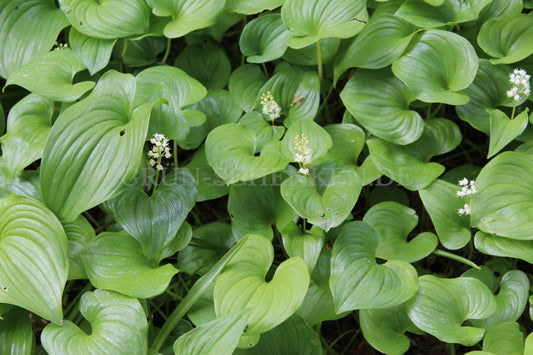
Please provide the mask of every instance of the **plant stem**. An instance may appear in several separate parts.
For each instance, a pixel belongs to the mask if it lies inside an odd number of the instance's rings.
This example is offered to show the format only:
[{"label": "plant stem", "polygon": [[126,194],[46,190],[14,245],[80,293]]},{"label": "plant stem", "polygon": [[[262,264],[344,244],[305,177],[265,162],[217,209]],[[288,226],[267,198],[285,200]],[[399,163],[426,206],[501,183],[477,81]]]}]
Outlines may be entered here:
[{"label": "plant stem", "polygon": [[153,196],[155,194],[158,184],[157,182],[159,178],[159,171],[160,170],[156,169],[156,175],[154,180],[154,184],[153,188],[152,193],[151,195]]},{"label": "plant stem", "polygon": [[174,157],[173,155],[174,161],[174,168],[176,169],[178,168],[178,164],[177,147],[177,143],[175,139],[173,142],[173,149]]},{"label": "plant stem", "polygon": [[171,38],[167,38],[167,43],[165,52],[161,62],[164,63],[165,63],[168,58],[170,52],[171,46]]},{"label": "plant stem", "polygon": [[124,43],[123,48],[121,53],[121,57],[124,58],[127,50],[128,45],[128,41],[125,37],[124,39]]},{"label": "plant stem", "polygon": [[432,253],[435,255],[446,257],[450,259],[458,261],[463,263],[476,269],[480,270],[480,267],[473,262],[467,259],[451,253],[441,250],[437,249]]},{"label": "plant stem", "polygon": [[332,121],[331,115],[329,111],[329,107],[326,104],[327,100],[327,96],[325,90],[324,80],[323,75],[323,66],[322,62],[321,49],[320,41],[319,39],[316,43],[317,51],[317,69],[320,83],[320,87],[322,99],[323,101],[323,105],[325,105],[325,113],[327,122],[331,125]]},{"label": "plant stem", "polygon": [[515,112],[516,106],[516,101],[514,101],[514,103],[511,116],[510,119],[513,120]]}]

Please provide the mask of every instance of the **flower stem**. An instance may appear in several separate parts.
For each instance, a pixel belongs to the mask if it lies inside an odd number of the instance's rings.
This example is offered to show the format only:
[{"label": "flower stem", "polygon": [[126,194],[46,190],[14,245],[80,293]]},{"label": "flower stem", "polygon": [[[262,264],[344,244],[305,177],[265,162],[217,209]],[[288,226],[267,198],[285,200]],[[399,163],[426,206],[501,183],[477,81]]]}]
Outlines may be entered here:
[{"label": "flower stem", "polygon": [[513,120],[514,118],[514,117],[516,106],[517,101],[514,101],[514,103],[511,116],[510,119]]},{"label": "flower stem", "polygon": [[325,90],[324,80],[323,75],[323,68],[321,50],[320,40],[319,39],[316,43],[317,51],[317,69],[320,82],[321,94],[323,102],[325,106],[325,112],[326,118],[328,123],[332,123],[332,120],[331,115],[329,111],[329,107],[326,105],[327,97]]},{"label": "flower stem", "polygon": [[161,62],[164,63],[165,63],[168,58],[170,52],[171,46],[171,38],[167,38],[167,43],[165,52]]},{"label": "flower stem", "polygon": [[177,149],[177,143],[175,139],[173,142],[174,158],[174,168],[176,169],[178,168],[178,164]]}]

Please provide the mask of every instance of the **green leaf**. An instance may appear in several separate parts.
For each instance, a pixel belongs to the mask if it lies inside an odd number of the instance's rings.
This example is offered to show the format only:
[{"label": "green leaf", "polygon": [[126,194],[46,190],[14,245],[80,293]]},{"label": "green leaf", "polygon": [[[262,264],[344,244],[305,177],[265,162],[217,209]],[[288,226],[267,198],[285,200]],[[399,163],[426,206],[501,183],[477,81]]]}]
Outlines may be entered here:
[{"label": "green leaf", "polygon": [[309,269],[309,273],[312,274],[314,268],[318,260],[325,241],[325,235],[323,230],[316,226],[314,226],[309,230],[302,230],[293,222],[283,229],[281,233],[284,248],[289,257],[299,256],[305,261]]},{"label": "green leaf", "polygon": [[219,16],[223,11],[225,7],[225,0],[202,0],[204,1],[188,0],[175,1],[173,0],[147,0],[148,5],[152,8],[153,13],[157,16],[166,17],[171,16],[172,20],[165,26],[163,32],[166,38],[176,38],[181,37],[195,30],[208,27],[214,24]]},{"label": "green leaf", "polygon": [[[297,49],[288,47],[283,57],[284,60],[292,64],[303,66],[316,66],[318,63],[318,52],[317,47],[318,41],[306,47]],[[341,38],[335,38],[329,37],[321,39],[320,44],[320,57],[322,64],[329,64],[336,56],[341,42]]]},{"label": "green leaf", "polygon": [[65,14],[72,25],[76,30],[90,37],[105,39],[113,39],[123,37],[129,37],[145,33],[149,28],[149,22],[150,10],[144,0],[117,0],[107,1],[77,0],[61,0],[60,5],[61,9]]},{"label": "green leaf", "polygon": [[179,271],[169,264],[158,267],[142,253],[141,245],[132,237],[123,231],[114,233],[106,232],[101,233],[87,245],[81,254],[86,273],[91,283],[97,288],[112,290],[135,298],[148,298],[156,296],[164,292],[172,278]]},{"label": "green leaf", "polygon": [[469,347],[480,341],[486,329],[468,326],[461,326],[466,319],[481,319],[490,316],[496,309],[496,301],[490,290],[479,280],[468,277],[462,277],[451,279],[440,278],[432,275],[424,275],[419,278],[419,291],[415,298],[408,302],[408,313],[411,320],[417,327],[444,342],[461,344]]},{"label": "green leaf", "polygon": [[248,238],[241,249],[228,263],[225,269],[219,276],[215,284],[214,299],[216,313],[218,317],[233,313],[246,308],[252,309],[246,332],[248,336],[257,335],[272,329],[283,322],[295,312],[301,304],[303,300],[309,285],[309,276],[305,262],[300,257],[293,257],[282,262],[278,267],[271,280],[266,283],[265,278],[274,258],[273,246],[267,239],[261,236],[251,234]]},{"label": "green leaf", "polygon": [[44,203],[63,221],[73,221],[81,212],[115,196],[120,192],[123,182],[127,182],[135,176],[140,165],[145,137],[147,133],[150,113],[153,103],[147,103],[133,110],[133,101],[135,93],[135,79],[130,75],[110,71],[104,74],[91,94],[86,98],[63,111],[57,119],[50,133],[44,149],[40,173],[41,186]]},{"label": "green leaf", "polygon": [[524,336],[518,323],[514,322],[507,322],[499,324],[488,330],[483,340],[483,351],[494,354],[501,355],[525,355],[530,353],[524,350]]},{"label": "green leaf", "polygon": [[359,127],[353,124],[345,123],[340,124],[332,124],[324,127],[324,129],[332,139],[332,145],[324,157],[316,159],[315,162],[318,164],[324,161],[329,161],[333,160],[343,164],[357,166],[357,160],[364,147],[366,135],[364,131]]},{"label": "green leaf", "polygon": [[[181,69],[204,85],[209,90],[221,89],[225,87],[229,79],[231,71],[231,64],[225,51],[221,46],[210,42],[189,45],[182,50],[176,59],[175,66]],[[207,0],[211,2],[213,1],[222,3],[224,1],[214,0]],[[190,2],[195,0],[187,0]]]},{"label": "green leaf", "polygon": [[4,197],[8,196],[12,193],[21,196],[29,197],[42,202],[41,192],[39,185],[39,174],[37,171],[27,170],[22,171],[19,176],[11,180],[5,177],[1,169],[2,164],[4,160],[0,157],[0,197]]},{"label": "green leaf", "polygon": [[356,20],[364,21],[368,19],[368,15],[366,11],[366,1],[362,0],[338,0],[334,2],[326,0],[286,0],[281,10],[282,19],[286,26],[292,33],[293,37],[289,39],[289,46],[296,48],[303,48],[326,37],[349,38],[354,36],[362,30],[364,24]]},{"label": "green leaf", "polygon": [[63,227],[67,236],[69,248],[69,269],[68,280],[83,279],[87,279],[87,277],[83,263],[80,256],[87,244],[96,237],[94,229],[86,219],[81,214],[77,219],[72,222],[67,223],[63,223]]},{"label": "green leaf", "polygon": [[300,317],[294,315],[272,330],[261,335],[261,339],[254,347],[245,350],[241,349],[237,349],[234,353],[236,355],[268,355],[291,354],[298,354],[319,355],[323,354],[319,335]]},{"label": "green leaf", "polygon": [[340,225],[350,214],[355,205],[361,190],[361,185],[357,175],[353,169],[343,168],[333,165],[325,165],[312,169],[311,176],[298,175],[294,175],[285,180],[281,185],[281,193],[283,197],[299,216],[306,219],[312,224],[318,226],[326,231]]},{"label": "green leaf", "polygon": [[221,317],[196,328],[177,339],[173,347],[175,354],[200,355],[232,355],[239,342],[239,338],[245,329],[250,313],[250,309],[244,309],[239,312]]},{"label": "green leaf", "polygon": [[287,161],[282,158],[278,152],[279,142],[273,141],[265,146],[259,156],[254,156],[256,145],[256,137],[255,132],[240,124],[231,123],[216,128],[210,132],[206,140],[206,154],[208,162],[217,174],[229,184],[235,183],[239,181],[250,181],[281,170],[287,165]]},{"label": "green leaf", "polygon": [[73,53],[71,49],[60,49],[48,53],[32,60],[12,71],[9,76],[6,85],[11,85],[15,84],[46,98],[56,101],[74,101],[94,87],[95,83],[91,81],[86,81],[74,84],[71,84],[75,74],[86,68]]},{"label": "green leaf", "polygon": [[280,154],[288,161],[295,162],[297,161],[295,157],[296,154],[302,154],[301,149],[296,146],[300,138],[305,141],[307,139],[308,141],[303,145],[311,150],[309,155],[313,161],[314,160],[325,156],[325,155],[332,145],[332,140],[326,130],[312,120],[306,119],[300,119],[292,122],[287,131],[281,143]]},{"label": "green leaf", "polygon": [[12,178],[18,175],[22,170],[33,162],[41,157],[47,137],[52,125],[53,106],[53,102],[34,94],[30,94],[18,102],[10,109],[7,121],[7,132],[4,136],[0,137],[0,142],[2,145],[2,157],[6,163],[6,170]]},{"label": "green leaf", "polygon": [[68,320],[61,326],[50,324],[46,326],[41,335],[41,341],[45,350],[51,354],[78,354],[97,355],[103,353],[121,355],[128,355],[147,354],[148,324],[144,310],[140,302],[136,299],[110,291],[98,289],[92,292],[87,292],[82,295],[80,302],[80,312],[91,325],[91,333],[87,334],[75,324]]},{"label": "green leaf", "polygon": [[480,28],[477,39],[479,46],[489,55],[494,58],[489,61],[493,64],[505,64],[514,63],[526,58],[533,53],[533,17],[523,14],[519,14],[512,17],[500,17],[487,20]]},{"label": "green leaf", "polygon": [[302,318],[311,326],[319,324],[325,321],[335,320],[340,319],[348,315],[350,311],[346,312],[336,313],[334,301],[326,279],[326,285],[319,285],[312,281],[302,304],[295,314]]},{"label": "green leaf", "polygon": [[496,235],[478,231],[475,236],[474,241],[476,249],[482,253],[490,255],[520,259],[533,264],[533,241],[529,240],[520,240],[505,238]]},{"label": "green leaf", "polygon": [[387,260],[402,260],[411,263],[422,259],[430,254],[437,247],[438,241],[437,237],[433,233],[425,232],[421,233],[407,242],[408,234],[418,225],[418,219],[415,210],[395,202],[390,201],[376,204],[367,211],[363,218],[363,222],[367,224],[375,230],[379,239],[376,255],[379,258]]},{"label": "green leaf", "polygon": [[416,30],[415,26],[395,15],[393,11],[388,11],[384,10],[374,14],[368,24],[354,40],[350,44],[342,55],[336,58],[334,70],[334,78],[336,82],[347,69],[357,67],[357,68],[378,69],[388,66],[398,59],[407,47]]},{"label": "green leaf", "polygon": [[242,109],[246,112],[252,111],[257,105],[257,99],[260,95],[260,90],[267,80],[259,66],[248,64],[244,64],[233,71],[229,79],[228,88],[231,95],[239,104]]},{"label": "green leaf", "polygon": [[207,162],[207,159],[205,153],[205,145],[201,145],[196,151],[192,159],[185,167],[191,174],[195,178],[197,187],[197,202],[215,199],[227,195],[229,191],[229,189],[224,180],[217,176],[211,167]]},{"label": "green leaf", "polygon": [[533,174],[533,162],[530,154],[519,152],[503,152],[491,160],[481,171],[476,181],[477,193],[471,196],[471,222],[473,226],[487,233],[520,240],[533,240],[533,221],[531,217],[533,206],[533,194],[530,188]]},{"label": "green leaf", "polygon": [[150,36],[137,40],[125,40],[117,42],[117,51],[124,52],[124,45],[126,45],[126,49],[123,58],[124,65],[128,67],[141,67],[150,65],[156,63],[157,57],[166,47],[166,41],[164,37],[154,37]]},{"label": "green leaf", "polygon": [[54,3],[48,0],[11,0],[1,2],[0,7],[0,48],[0,77],[8,78],[14,70],[33,59],[45,54],[51,49],[59,34],[63,28],[70,24],[62,12],[56,7]]},{"label": "green leaf", "polygon": [[522,0],[494,0],[485,7],[484,7],[479,16],[479,18],[482,23],[486,22],[489,18],[505,17],[507,16],[514,17],[522,12],[524,5]]},{"label": "green leaf", "polygon": [[251,129],[256,133],[257,143],[256,150],[260,151],[268,143],[273,140],[279,141],[283,136],[285,132],[285,128],[282,126],[277,126],[270,124],[265,120],[264,115],[258,112],[249,112],[241,117],[238,122],[242,124]]},{"label": "green leaf", "polygon": [[416,142],[402,146],[395,145],[374,137],[367,140],[367,143],[373,162],[383,174],[401,184],[406,188],[413,191],[419,190],[426,187],[444,172],[445,168],[440,164],[432,162],[428,162],[432,156],[443,154],[455,149],[459,144],[462,137],[459,129],[456,124],[449,120],[439,118],[425,119],[423,134]]},{"label": "green leaf", "polygon": [[349,80],[340,95],[342,101],[346,108],[363,127],[374,135],[389,142],[403,145],[411,143],[419,139],[423,132],[424,122],[417,112],[409,108],[409,104],[415,100],[414,96],[406,85],[395,77],[387,70],[378,71],[372,70],[359,70]]},{"label": "green leaf", "polygon": [[242,14],[251,15],[259,13],[265,10],[272,10],[278,7],[283,4],[284,0],[227,0],[226,5],[226,11],[236,12]]},{"label": "green leaf", "polygon": [[345,224],[333,246],[331,261],[331,273],[329,282],[337,312],[359,309],[374,308],[385,308],[395,306],[405,302],[416,294],[418,287],[417,273],[413,266],[403,261],[395,260],[390,260],[380,266],[375,259],[379,238],[376,232],[368,225],[360,221],[355,221]]},{"label": "green leaf", "polygon": [[14,308],[2,316],[0,323],[0,353],[14,355],[30,355],[34,353],[34,337],[31,318],[27,311],[18,308]]},{"label": "green leaf", "polygon": [[274,60],[280,58],[285,52],[287,48],[287,43],[288,39],[291,35],[285,26],[279,13],[272,13],[254,19],[247,24],[242,31],[239,41],[240,49],[243,55],[247,57],[247,61],[251,63],[262,63]]},{"label": "green leaf", "polygon": [[75,28],[71,28],[69,34],[69,43],[73,52],[78,58],[87,68],[91,76],[105,67],[106,67],[110,59],[113,48],[117,40],[115,39],[102,39],[91,37],[79,32]]},{"label": "green leaf", "polygon": [[518,136],[523,133],[529,123],[528,116],[528,108],[513,119],[511,119],[503,112],[499,110],[492,110],[489,112],[490,116],[490,137],[489,150],[487,158],[490,158],[500,151]]},{"label": "green leaf", "polygon": [[415,35],[405,53],[392,64],[392,70],[395,76],[404,82],[414,93],[419,100],[426,102],[439,102],[454,105],[463,105],[469,101],[469,97],[460,91],[469,86],[476,74],[478,67],[478,57],[473,46],[464,38],[457,34],[441,30],[429,30]]},{"label": "green leaf", "polygon": [[138,241],[145,256],[158,263],[163,259],[176,253],[179,248],[183,243],[178,232],[188,214],[196,202],[196,188],[195,181],[189,172],[184,169],[173,169],[163,175],[155,193],[149,195],[143,190],[144,186],[137,184],[128,186],[121,194],[112,200],[108,201],[107,205],[113,213],[116,221],[123,227],[126,232]]},{"label": "green leaf", "polygon": [[68,242],[60,222],[42,203],[32,199],[15,195],[0,199],[0,303],[6,303],[16,305],[26,309],[56,324],[62,324],[62,294],[68,274]]},{"label": "green leaf", "polygon": [[468,215],[459,215],[458,210],[464,207],[466,201],[458,197],[455,193],[460,189],[458,185],[447,182],[443,180],[437,179],[425,188],[419,191],[420,198],[432,221],[440,241],[445,248],[454,250],[462,248],[470,241],[471,237],[470,219]]},{"label": "green leaf", "polygon": [[479,14],[483,8],[493,0],[444,0],[441,5],[433,5],[424,0],[408,0],[397,10],[396,15],[410,22],[418,27],[427,28],[435,28],[450,24],[455,24],[472,21],[478,18]]}]

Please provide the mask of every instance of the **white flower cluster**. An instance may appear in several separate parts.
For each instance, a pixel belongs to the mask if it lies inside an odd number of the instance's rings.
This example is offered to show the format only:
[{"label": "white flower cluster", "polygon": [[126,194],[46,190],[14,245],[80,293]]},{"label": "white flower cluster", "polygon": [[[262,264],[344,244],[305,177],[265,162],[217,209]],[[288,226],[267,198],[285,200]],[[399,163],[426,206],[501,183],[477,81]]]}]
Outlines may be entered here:
[{"label": "white flower cluster", "polygon": [[[458,182],[459,186],[461,186],[461,190],[457,191],[456,194],[457,196],[463,198],[461,197],[469,196],[476,193],[477,191],[474,180],[469,181],[467,178],[464,178]],[[469,215],[471,211],[470,208],[469,204],[464,204],[463,208],[458,209],[458,214],[461,215],[465,215],[465,214]]]},{"label": "white flower cluster", "polygon": [[148,151],[149,163],[151,166],[155,166],[158,171],[164,170],[162,164],[161,166],[161,161],[162,157],[169,158],[172,156],[170,152],[170,148],[168,145],[168,139],[162,134],[157,133],[149,140],[153,145],[152,150]]},{"label": "white flower cluster", "polygon": [[294,143],[294,149],[297,153],[294,156],[294,160],[300,164],[299,174],[300,173],[304,175],[309,175],[309,169],[305,167],[307,165],[311,163],[312,159],[312,149],[307,146],[309,142],[308,138],[302,133],[302,134],[296,136]]},{"label": "white flower cluster", "polygon": [[529,84],[530,75],[527,75],[526,71],[522,69],[515,69],[510,75],[509,81],[513,84],[513,88],[506,93],[508,97],[512,97],[515,102],[519,102],[521,94],[526,96],[526,97],[530,95],[530,82]]},{"label": "white flower cluster", "polygon": [[262,94],[261,99],[261,104],[263,105],[262,110],[263,114],[267,115],[272,121],[280,117],[281,107],[277,104],[272,95],[270,91],[265,94],[265,93]]},{"label": "white flower cluster", "polygon": [[58,43],[57,40],[54,44],[53,50],[57,50],[69,48],[69,45],[66,43]]}]

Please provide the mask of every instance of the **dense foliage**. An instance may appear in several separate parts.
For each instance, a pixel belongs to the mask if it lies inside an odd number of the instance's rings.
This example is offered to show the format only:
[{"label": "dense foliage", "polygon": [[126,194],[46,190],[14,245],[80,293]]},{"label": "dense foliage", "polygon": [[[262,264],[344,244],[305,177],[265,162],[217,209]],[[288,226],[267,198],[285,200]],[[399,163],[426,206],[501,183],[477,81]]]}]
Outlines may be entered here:
[{"label": "dense foliage", "polygon": [[529,74],[533,72],[533,0],[0,0],[0,115],[0,354],[9,354],[313,354],[455,354],[533,354],[531,274],[533,259],[533,136]]}]

